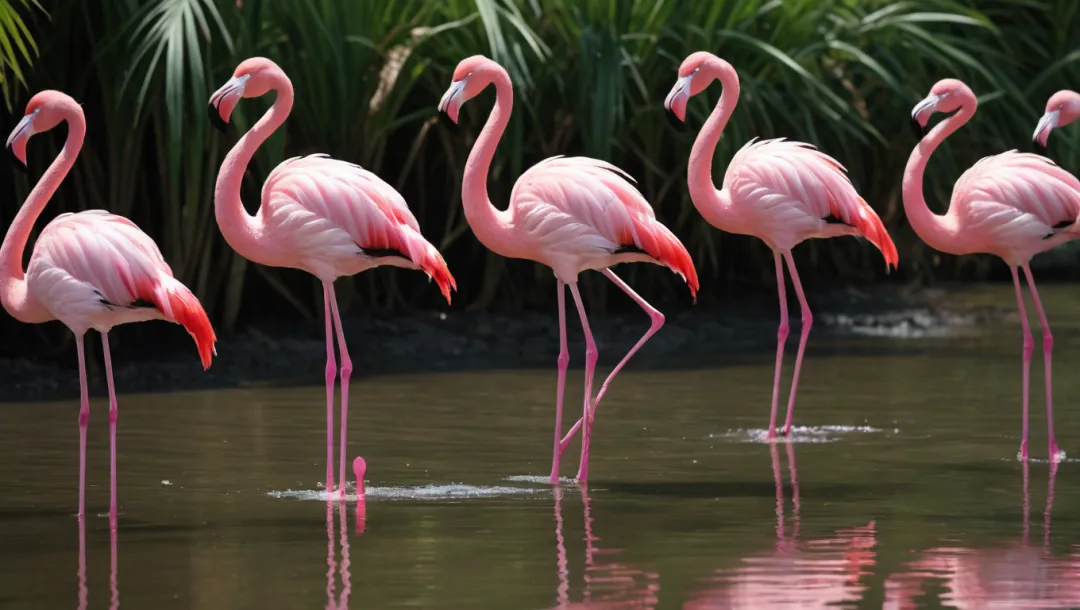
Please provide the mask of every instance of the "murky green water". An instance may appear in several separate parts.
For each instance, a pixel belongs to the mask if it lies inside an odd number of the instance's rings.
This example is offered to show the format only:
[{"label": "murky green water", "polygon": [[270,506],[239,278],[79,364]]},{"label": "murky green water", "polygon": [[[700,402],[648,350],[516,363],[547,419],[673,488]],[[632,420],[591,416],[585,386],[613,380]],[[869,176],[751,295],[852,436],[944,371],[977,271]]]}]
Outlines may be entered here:
[{"label": "murky green water", "polygon": [[[801,442],[772,447],[749,440],[767,421],[772,354],[756,353],[723,368],[657,372],[631,370],[620,378],[598,413],[589,490],[568,484],[557,490],[524,477],[548,474],[555,372],[550,370],[383,377],[354,383],[350,454],[366,456],[370,491],[363,530],[358,534],[354,503],[341,508],[285,491],[315,491],[324,474],[324,392],[318,387],[121,396],[119,433],[120,529],[112,541],[104,517],[88,518],[83,535],[75,518],[77,438],[76,403],[5,404],[0,419],[0,606],[7,608],[315,608],[543,608],[564,605],[611,608],[811,608],[834,604],[865,608],[1080,608],[1080,470],[1070,458],[1052,474],[1046,461],[1034,461],[1027,476],[1014,458],[1019,442],[1019,329],[1015,319],[958,337],[912,340],[811,338],[796,417]],[[1080,456],[1080,380],[1080,290],[1060,288],[1044,295],[1056,335],[1058,441],[1069,454]],[[106,405],[92,404],[88,512],[105,513],[108,501]],[[1033,455],[1046,456],[1040,356],[1032,373]],[[579,405],[580,371],[570,372],[568,405]],[[1012,293],[1006,285],[981,296],[1007,304]],[[576,443],[564,459],[564,475],[574,474]],[[84,534],[85,570],[79,568]]]}]

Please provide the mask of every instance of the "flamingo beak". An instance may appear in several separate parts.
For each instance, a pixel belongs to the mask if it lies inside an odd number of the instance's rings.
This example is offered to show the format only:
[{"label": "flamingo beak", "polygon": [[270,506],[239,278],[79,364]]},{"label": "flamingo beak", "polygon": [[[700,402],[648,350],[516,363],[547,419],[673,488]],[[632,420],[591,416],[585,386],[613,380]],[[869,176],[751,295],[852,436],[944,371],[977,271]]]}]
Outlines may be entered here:
[{"label": "flamingo beak", "polygon": [[1047,148],[1050,132],[1059,125],[1060,110],[1053,110],[1045,114],[1039,121],[1033,135],[1033,142],[1036,153],[1045,156]]},{"label": "flamingo beak", "polygon": [[927,127],[930,118],[935,110],[937,105],[946,94],[939,95],[931,95],[919,102],[912,111],[911,118],[911,124],[917,138],[920,140],[928,133]]},{"label": "flamingo beak", "polygon": [[226,134],[231,114],[239,100],[243,97],[245,87],[250,75],[243,75],[232,78],[211,96],[208,107],[208,115],[213,126]]},{"label": "flamingo beak", "polygon": [[38,109],[24,116],[6,140],[5,146],[18,163],[15,166],[26,172],[26,148],[28,140],[35,132],[33,120],[38,115]]},{"label": "flamingo beak", "polygon": [[366,473],[366,462],[362,457],[358,456],[353,460],[353,469],[356,480],[356,488],[358,497],[362,499],[365,495],[364,482],[364,477]]},{"label": "flamingo beak", "polygon": [[455,124],[458,122],[460,108],[463,102],[462,96],[467,82],[468,76],[460,80],[452,82],[449,88],[442,97],[438,106],[438,111],[446,113]]},{"label": "flamingo beak", "polygon": [[690,97],[690,91],[691,81],[698,71],[696,70],[690,74],[679,78],[665,100],[664,105],[669,122],[678,129],[683,129],[685,125],[687,104]]}]

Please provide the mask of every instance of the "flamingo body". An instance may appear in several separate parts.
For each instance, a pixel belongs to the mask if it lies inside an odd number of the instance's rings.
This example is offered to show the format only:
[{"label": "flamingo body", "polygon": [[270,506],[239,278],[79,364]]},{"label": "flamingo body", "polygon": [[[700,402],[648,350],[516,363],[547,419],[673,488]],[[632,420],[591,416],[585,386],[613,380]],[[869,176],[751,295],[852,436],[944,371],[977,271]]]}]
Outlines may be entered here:
[{"label": "flamingo body", "polygon": [[215,335],[207,317],[194,295],[174,277],[156,244],[130,220],[101,210],[61,214],[47,225],[36,241],[26,274],[29,292],[50,314],[78,335],[92,329],[105,333],[118,324],[162,319],[182,324],[195,339],[204,368],[209,366],[214,348]]},{"label": "flamingo body", "polygon": [[1026,264],[1033,256],[1077,237],[1071,230],[1080,213],[1080,181],[1045,157],[1014,150],[983,158],[963,173],[954,186],[949,210],[942,221],[953,226],[956,236],[942,247],[952,254],[990,253],[999,256],[1011,266]]},{"label": "flamingo body", "polygon": [[548,265],[563,282],[576,282],[577,275],[586,270],[601,270],[624,262],[646,262],[665,265],[685,279],[694,295],[699,288],[696,272],[686,250],[670,231],[656,220],[655,212],[642,195],[631,183],[629,175],[609,163],[585,157],[565,157],[557,156],[541,162],[526,171],[517,181],[511,194],[510,212],[516,247],[502,254],[536,261]]},{"label": "flamingo body", "polygon": [[788,251],[806,239],[838,237],[847,235],[865,237],[881,250],[889,266],[897,263],[897,252],[880,219],[869,205],[856,192],[840,163],[808,144],[779,138],[760,141],[751,140],[736,153],[729,164],[717,202],[731,209],[720,215],[714,214],[714,225],[725,231],[758,237],[775,250]]},{"label": "flamingo body", "polygon": [[269,255],[252,259],[263,264],[302,269],[324,281],[355,274],[380,265],[389,265],[422,270],[433,277],[448,301],[455,284],[440,254],[421,234],[418,223],[400,194],[376,175],[354,164],[318,154],[286,160],[277,166],[264,183],[257,221],[261,226],[263,239],[271,240],[275,245]]}]

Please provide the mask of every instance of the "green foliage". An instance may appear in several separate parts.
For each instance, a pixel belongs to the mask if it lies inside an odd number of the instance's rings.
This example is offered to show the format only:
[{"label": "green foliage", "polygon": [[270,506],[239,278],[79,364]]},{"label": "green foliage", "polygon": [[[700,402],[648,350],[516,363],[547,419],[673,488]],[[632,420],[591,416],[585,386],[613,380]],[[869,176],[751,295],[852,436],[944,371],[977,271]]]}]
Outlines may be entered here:
[{"label": "green foliage", "polygon": [[[743,95],[719,147],[714,174],[719,178],[733,153],[751,137],[787,137],[813,143],[845,164],[861,193],[877,208],[899,244],[903,277],[981,278],[994,268],[988,258],[938,258],[906,228],[899,196],[900,174],[915,140],[908,130],[909,109],[941,77],[961,77],[981,96],[977,118],[935,157],[927,182],[928,200],[943,210],[955,178],[978,157],[1013,148],[1026,148],[1047,96],[1080,78],[1080,9],[1071,0],[911,0],[726,0],[718,3],[665,0],[241,0],[104,0],[94,3],[57,1],[48,20],[32,0],[0,2],[0,57],[5,95],[24,103],[30,92],[47,87],[62,88],[84,103],[91,130],[70,184],[61,189],[46,215],[95,207],[129,215],[157,240],[177,274],[193,288],[226,331],[260,297],[313,319],[321,294],[306,275],[249,264],[230,251],[217,230],[212,209],[213,183],[223,155],[237,138],[207,129],[206,100],[243,58],[263,54],[279,63],[296,85],[296,106],[286,126],[257,155],[245,184],[245,200],[254,207],[262,180],[277,163],[290,156],[320,151],[364,165],[398,187],[419,217],[425,233],[447,256],[467,305],[529,306],[547,304],[552,294],[551,273],[533,264],[491,256],[471,235],[460,209],[460,181],[469,148],[490,110],[490,92],[465,108],[456,133],[440,126],[435,107],[459,59],[486,53],[507,67],[515,83],[515,112],[493,165],[490,189],[495,205],[504,205],[514,181],[526,167],[552,154],[584,154],[610,160],[631,172],[659,215],[686,243],[699,268],[705,299],[721,297],[738,284],[772,284],[771,256],[757,240],[720,233],[701,220],[685,192],[685,165],[693,137],[720,94],[719,84],[690,103],[690,133],[676,133],[665,121],[661,104],[685,55],[704,48],[728,59],[739,70]],[[884,276],[880,255],[856,239],[811,242],[796,250],[806,279],[870,280]],[[415,273],[379,269],[345,284],[340,292],[372,311],[438,305],[438,295]],[[648,299],[684,298],[669,273],[639,264],[621,270]],[[1077,130],[1063,129],[1052,138],[1054,156],[1069,169],[1080,165]],[[240,103],[233,123],[242,133],[270,103],[270,99]],[[31,183],[20,177],[0,205],[0,217],[9,222]],[[30,176],[39,176],[58,144],[33,150]],[[585,280],[591,302],[603,305],[607,283]],[[15,95],[9,75],[26,87]],[[32,71],[24,68],[40,52]]]}]

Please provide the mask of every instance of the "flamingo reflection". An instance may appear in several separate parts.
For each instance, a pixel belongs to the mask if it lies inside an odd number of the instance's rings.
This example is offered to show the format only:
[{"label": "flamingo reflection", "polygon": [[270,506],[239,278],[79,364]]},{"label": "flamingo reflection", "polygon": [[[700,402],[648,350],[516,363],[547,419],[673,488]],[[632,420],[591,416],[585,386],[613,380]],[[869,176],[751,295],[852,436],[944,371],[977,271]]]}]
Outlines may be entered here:
[{"label": "flamingo reflection", "polygon": [[1028,463],[1022,461],[1023,481],[1023,523],[1020,539],[999,548],[989,549],[970,549],[958,547],[939,547],[924,552],[920,558],[908,564],[908,571],[887,578],[885,608],[892,610],[906,610],[916,608],[916,599],[923,595],[922,584],[925,579],[944,580],[940,603],[961,609],[975,609],[1074,608],[1080,605],[1080,554],[1075,552],[1067,557],[1052,557],[1049,547],[1050,528],[1057,464],[1050,464],[1046,505],[1043,516],[1043,543],[1041,549],[1029,545],[1029,510],[1030,506]]},{"label": "flamingo reflection", "polygon": [[876,563],[876,530],[874,521],[859,527],[836,531],[833,537],[800,541],[799,526],[800,500],[794,446],[789,442],[786,446],[792,487],[792,516],[789,536],[785,525],[782,470],[776,444],[770,446],[774,478],[776,488],[777,542],[772,552],[745,557],[739,567],[718,569],[706,579],[707,587],[692,594],[692,599],[683,605],[684,610],[724,609],[796,608],[800,609],[832,607],[836,605],[860,601],[866,587],[860,581]]},{"label": "flamingo reflection", "polygon": [[[78,564],[77,568],[78,590],[78,600],[77,609],[86,610],[88,606],[88,588],[86,580],[86,534],[85,530],[86,520],[78,520]],[[118,562],[117,558],[118,552],[117,529],[110,527],[110,575],[109,579],[110,589],[110,610],[116,610],[119,606],[119,597],[117,581],[118,569]]]},{"label": "flamingo reflection", "polygon": [[[327,570],[327,599],[326,610],[343,610],[348,608],[349,597],[351,592],[351,583],[349,551],[349,542],[346,515],[346,505],[344,501],[328,501],[326,517],[328,541]],[[336,559],[336,548],[334,532],[334,507],[337,503],[339,521],[341,556],[340,565]],[[336,595],[336,575],[340,575],[341,583],[341,593]],[[359,520],[356,525],[358,532],[363,531]],[[364,500],[362,496],[358,501],[358,505],[364,505]],[[362,509],[358,506],[356,515],[360,516]]]},{"label": "flamingo reflection", "polygon": [[590,498],[586,487],[579,486],[583,506],[585,551],[584,568],[584,587],[581,602],[574,603],[570,601],[569,568],[563,528],[562,504],[564,491],[560,486],[554,489],[555,536],[556,540],[558,585],[556,608],[586,609],[591,608],[655,608],[659,601],[659,573],[643,571],[616,561],[598,561],[599,558],[610,557],[621,553],[621,549],[599,548],[595,545],[601,540],[593,534],[593,518],[591,512]]}]

